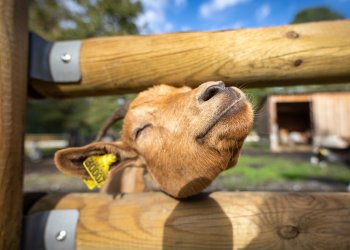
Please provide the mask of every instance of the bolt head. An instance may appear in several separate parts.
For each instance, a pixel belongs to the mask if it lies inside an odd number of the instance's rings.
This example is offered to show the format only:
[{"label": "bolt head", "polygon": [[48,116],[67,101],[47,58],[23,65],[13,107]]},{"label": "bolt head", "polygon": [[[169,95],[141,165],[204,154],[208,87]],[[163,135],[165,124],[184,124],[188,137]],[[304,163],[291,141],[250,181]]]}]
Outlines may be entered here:
[{"label": "bolt head", "polygon": [[72,58],[71,54],[67,53],[65,53],[61,55],[61,60],[65,63],[69,63],[70,62]]},{"label": "bolt head", "polygon": [[63,241],[65,240],[67,236],[67,232],[64,230],[62,230],[58,232],[56,236],[56,240],[59,241]]}]

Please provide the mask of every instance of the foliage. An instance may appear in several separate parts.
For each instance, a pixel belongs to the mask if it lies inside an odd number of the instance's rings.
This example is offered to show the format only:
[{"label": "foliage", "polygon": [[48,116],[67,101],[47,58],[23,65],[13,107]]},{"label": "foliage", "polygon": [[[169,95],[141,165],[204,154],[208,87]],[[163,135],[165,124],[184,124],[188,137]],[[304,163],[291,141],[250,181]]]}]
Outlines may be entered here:
[{"label": "foliage", "polygon": [[316,7],[312,8],[307,8],[297,13],[292,22],[293,24],[300,23],[311,22],[320,21],[331,20],[344,19],[344,16],[326,7]]},{"label": "foliage", "polygon": [[99,36],[114,35],[137,34],[138,30],[134,20],[142,10],[141,2],[125,0],[112,1],[108,0],[63,0],[59,1],[55,0],[31,0],[30,5],[30,22],[29,20],[30,29],[47,39],[57,40],[64,39],[80,39]]},{"label": "foliage", "polygon": [[347,185],[350,178],[350,172],[347,166],[339,164],[331,164],[324,168],[317,167],[311,164],[306,160],[288,158],[285,156],[277,156],[273,154],[265,154],[263,156],[255,155],[253,156],[244,154],[241,156],[237,166],[222,173],[219,177],[219,181],[222,182],[224,187],[229,190],[244,189],[255,189],[268,183],[282,183],[288,181],[294,181],[298,182],[314,180],[326,183],[340,183],[344,185]]},{"label": "foliage", "polygon": [[[30,0],[30,29],[46,39],[51,40],[80,39],[99,36],[137,34],[138,30],[135,21],[136,17],[141,13],[142,9],[141,3],[137,1],[127,0],[109,1],[111,0],[63,0],[59,1],[55,0]],[[118,106],[118,97],[114,96],[108,97],[83,98],[64,100],[55,100],[51,99],[39,100],[31,100],[28,102],[27,121],[27,132],[32,133],[62,133],[71,130],[77,130],[82,134],[96,133],[104,121]]]},{"label": "foliage", "polygon": [[49,99],[44,100],[29,100],[27,108],[27,130],[31,133],[63,133],[61,132],[68,128],[84,127],[84,121],[79,121],[77,114],[81,114],[83,111],[84,104],[87,104],[85,99],[75,99],[60,101],[62,100]]}]

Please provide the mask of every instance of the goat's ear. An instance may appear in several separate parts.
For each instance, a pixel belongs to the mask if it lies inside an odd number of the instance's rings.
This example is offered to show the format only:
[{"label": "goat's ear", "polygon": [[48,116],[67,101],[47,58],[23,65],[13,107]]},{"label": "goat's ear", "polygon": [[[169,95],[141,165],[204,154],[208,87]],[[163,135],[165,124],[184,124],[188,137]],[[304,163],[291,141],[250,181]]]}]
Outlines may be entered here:
[{"label": "goat's ear", "polygon": [[89,176],[83,165],[83,163],[87,157],[92,156],[108,154],[115,154],[117,157],[117,161],[113,163],[109,173],[110,176],[114,174],[123,168],[131,166],[136,167],[144,167],[144,163],[143,158],[139,157],[139,155],[136,151],[120,142],[110,143],[100,142],[96,142],[82,147],[70,148],[60,150],[56,152],[55,157],[55,163],[58,169],[67,174],[78,177],[83,178],[89,178]]}]

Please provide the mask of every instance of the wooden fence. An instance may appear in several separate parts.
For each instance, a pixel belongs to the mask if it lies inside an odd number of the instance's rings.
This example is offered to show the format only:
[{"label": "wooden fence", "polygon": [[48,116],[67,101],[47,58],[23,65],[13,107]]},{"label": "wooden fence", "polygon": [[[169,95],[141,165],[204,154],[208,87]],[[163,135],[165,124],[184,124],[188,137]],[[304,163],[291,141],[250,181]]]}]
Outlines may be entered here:
[{"label": "wooden fence", "polygon": [[112,196],[104,194],[84,194],[50,195],[44,197],[32,207],[30,213],[45,211],[52,209],[79,209],[80,215],[76,235],[76,250],[149,249],[263,249],[349,249],[350,243],[350,196],[345,193],[316,193],[302,194],[280,193],[219,192],[191,198],[181,202],[161,193],[143,193]]},{"label": "wooden fence", "polygon": [[136,92],[145,89],[153,85],[163,83],[179,86],[185,85],[196,86],[203,82],[211,80],[221,80],[228,84],[249,87],[258,87],[326,83],[334,83],[349,82],[350,76],[350,21],[337,21],[335,22],[313,23],[275,27],[212,32],[196,32],[143,36],[130,36],[88,39],[82,41],[81,54],[80,58],[82,79],[79,83],[49,84],[45,82],[31,81],[33,88],[44,96],[65,97],[119,94],[121,93]]},{"label": "wooden fence", "polygon": [[[82,78],[80,82],[67,84],[50,84],[31,79],[31,87],[44,96],[65,97],[103,95],[138,91],[159,83],[194,86],[208,80],[222,80],[229,84],[243,84],[247,87],[282,86],[295,84],[340,83],[350,82],[350,21],[337,21],[256,29],[246,29],[235,31],[184,33],[152,36],[134,36],[90,39],[82,41],[80,63]],[[200,248],[269,249],[350,249],[350,194],[310,194],[296,195],[272,193],[218,193],[201,200],[186,202],[179,202],[161,194],[149,194],[114,196],[98,194],[72,194],[62,197],[48,196],[36,203],[30,212],[51,209],[74,208],[80,211],[76,243],[77,249],[151,248],[176,249]],[[0,0],[0,186],[0,249],[19,249],[21,240],[24,118],[27,88],[27,56],[28,52],[27,1],[15,0]]]},{"label": "wooden fence", "polygon": [[27,1],[0,0],[0,249],[19,249],[21,230],[22,204],[23,159],[23,145],[25,108],[27,96],[27,56],[28,52]]}]

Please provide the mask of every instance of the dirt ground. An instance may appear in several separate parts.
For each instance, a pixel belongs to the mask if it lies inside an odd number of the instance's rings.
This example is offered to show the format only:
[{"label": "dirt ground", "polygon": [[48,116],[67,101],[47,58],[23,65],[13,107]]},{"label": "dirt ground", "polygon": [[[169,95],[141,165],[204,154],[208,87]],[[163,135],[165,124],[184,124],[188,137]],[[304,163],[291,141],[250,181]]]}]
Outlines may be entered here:
[{"label": "dirt ground", "polygon": [[[40,192],[42,191],[47,192],[84,192],[89,191],[81,180],[73,177],[68,176],[58,171],[54,165],[52,158],[48,158],[33,162],[28,159],[25,162],[25,170],[24,187],[25,191]],[[307,180],[295,180],[297,181],[288,180],[280,182],[276,182],[266,183],[262,185],[256,185],[246,186],[239,190],[230,190],[231,191],[311,191],[332,192],[341,191],[339,192],[349,191],[349,187],[347,183],[341,182],[331,181],[323,179],[309,179]],[[301,161],[308,161],[310,156],[311,155],[302,153],[294,154],[288,153],[286,154],[273,154],[274,157],[283,157],[297,159]],[[229,190],[221,181],[219,176],[206,191],[219,191],[217,190],[229,191]],[[272,153],[261,152],[250,150],[246,150],[242,153],[253,156],[256,155],[270,154]]]},{"label": "dirt ground", "polygon": [[55,166],[52,158],[48,158],[37,161],[32,161],[28,159],[25,160],[24,190],[27,192],[77,192],[88,191],[88,190],[82,180],[64,174],[58,170]]}]

